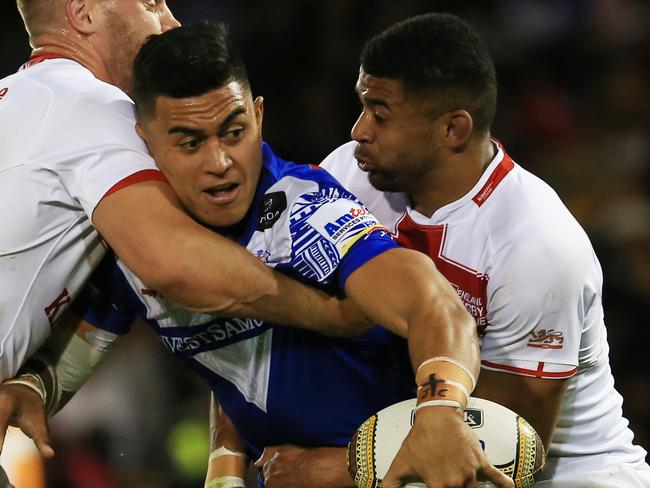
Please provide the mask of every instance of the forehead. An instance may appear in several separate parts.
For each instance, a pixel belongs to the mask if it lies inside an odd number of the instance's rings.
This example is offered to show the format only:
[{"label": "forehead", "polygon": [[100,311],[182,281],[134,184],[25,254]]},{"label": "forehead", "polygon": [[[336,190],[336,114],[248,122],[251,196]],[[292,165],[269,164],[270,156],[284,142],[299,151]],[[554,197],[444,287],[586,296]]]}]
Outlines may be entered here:
[{"label": "forehead", "polygon": [[231,81],[223,86],[198,96],[183,98],[174,98],[166,96],[158,96],[156,102],[155,119],[168,123],[182,122],[196,125],[209,124],[218,124],[228,117],[233,111],[244,109],[247,113],[252,103],[252,97],[248,88],[237,81]]},{"label": "forehead", "polygon": [[375,77],[367,73],[361,68],[359,72],[359,76],[355,88],[360,99],[365,103],[378,103],[384,105],[394,105],[403,102],[405,98],[402,82],[396,79]]}]

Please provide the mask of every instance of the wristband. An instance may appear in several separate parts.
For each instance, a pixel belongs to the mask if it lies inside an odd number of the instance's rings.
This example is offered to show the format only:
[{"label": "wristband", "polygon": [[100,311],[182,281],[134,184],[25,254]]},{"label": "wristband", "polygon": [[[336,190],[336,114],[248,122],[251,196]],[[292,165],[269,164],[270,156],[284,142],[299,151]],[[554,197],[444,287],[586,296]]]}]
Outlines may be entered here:
[{"label": "wristband", "polygon": [[235,456],[240,457],[246,459],[248,458],[247,454],[230,450],[224,446],[222,446],[210,452],[209,459],[211,461],[217,458],[224,456]]},{"label": "wristband", "polygon": [[457,408],[462,410],[464,408],[460,402],[453,400],[429,400],[431,401],[426,401],[417,405],[415,409],[416,412],[422,408],[440,406]]},{"label": "wristband", "polygon": [[245,480],[241,478],[233,476],[222,476],[206,482],[204,488],[245,488]]},{"label": "wristband", "polygon": [[452,358],[445,356],[437,356],[424,361],[421,363],[416,372],[416,381],[423,367],[434,362],[444,362],[449,363],[461,369],[467,376],[470,380],[470,388],[466,389],[470,392],[473,391],[476,385],[476,377],[472,373],[466,366]]},{"label": "wristband", "polygon": [[1,384],[6,385],[14,384],[26,386],[36,392],[40,397],[45,405],[45,393],[43,383],[40,377],[37,375],[29,373],[25,373],[15,378],[6,380]]}]

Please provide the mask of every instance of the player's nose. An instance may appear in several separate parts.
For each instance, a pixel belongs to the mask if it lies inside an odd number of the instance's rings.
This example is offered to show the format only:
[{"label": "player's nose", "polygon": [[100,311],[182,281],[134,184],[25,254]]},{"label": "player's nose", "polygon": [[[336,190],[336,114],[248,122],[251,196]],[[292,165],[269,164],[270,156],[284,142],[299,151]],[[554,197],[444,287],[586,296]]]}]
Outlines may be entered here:
[{"label": "player's nose", "polygon": [[160,16],[161,21],[161,25],[163,32],[180,26],[180,22],[175,18],[168,5],[164,3]]},{"label": "player's nose", "polygon": [[351,133],[351,138],[357,142],[362,143],[368,143],[372,142],[373,138],[373,134],[371,124],[369,118],[369,116],[364,109],[361,113],[352,128]]}]

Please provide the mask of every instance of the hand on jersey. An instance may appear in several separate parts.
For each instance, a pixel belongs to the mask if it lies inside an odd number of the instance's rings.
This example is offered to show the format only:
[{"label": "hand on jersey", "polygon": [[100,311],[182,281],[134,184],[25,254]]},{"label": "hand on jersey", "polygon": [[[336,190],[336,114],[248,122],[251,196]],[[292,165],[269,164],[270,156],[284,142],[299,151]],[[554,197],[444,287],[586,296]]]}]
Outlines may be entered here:
[{"label": "hand on jersey", "polygon": [[428,488],[479,488],[479,481],[490,481],[500,488],[514,488],[514,482],[491,464],[485,455],[476,437],[464,422],[461,413],[456,409],[445,407],[429,407],[418,410],[414,425],[402,445],[381,484],[381,488],[399,488],[405,483],[416,479],[423,480]]},{"label": "hand on jersey", "polygon": [[267,446],[261,456],[255,463],[255,467],[262,470],[265,486],[267,488],[354,488],[354,484],[347,471],[345,448],[306,448],[293,445]]},{"label": "hand on jersey", "polygon": [[33,440],[42,456],[50,458],[55,455],[50,443],[45,411],[42,398],[34,390],[19,384],[0,384],[0,452],[3,445],[7,429],[10,425],[19,427],[25,434]]}]

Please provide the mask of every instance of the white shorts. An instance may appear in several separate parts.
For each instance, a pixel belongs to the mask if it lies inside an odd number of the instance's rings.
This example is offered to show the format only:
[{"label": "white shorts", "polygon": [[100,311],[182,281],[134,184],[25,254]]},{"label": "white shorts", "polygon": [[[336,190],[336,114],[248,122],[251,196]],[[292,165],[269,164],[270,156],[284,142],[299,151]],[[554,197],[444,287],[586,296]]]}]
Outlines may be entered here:
[{"label": "white shorts", "polygon": [[603,470],[587,472],[581,475],[581,479],[561,479],[542,481],[535,484],[535,488],[650,488],[650,469],[646,464],[644,468],[636,468],[626,464],[611,466]]}]

